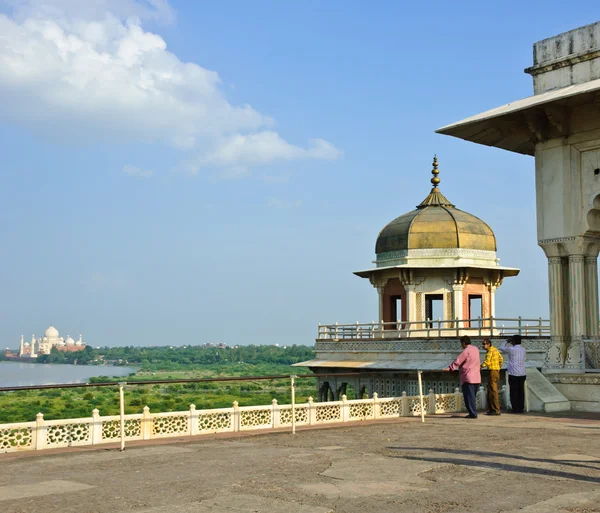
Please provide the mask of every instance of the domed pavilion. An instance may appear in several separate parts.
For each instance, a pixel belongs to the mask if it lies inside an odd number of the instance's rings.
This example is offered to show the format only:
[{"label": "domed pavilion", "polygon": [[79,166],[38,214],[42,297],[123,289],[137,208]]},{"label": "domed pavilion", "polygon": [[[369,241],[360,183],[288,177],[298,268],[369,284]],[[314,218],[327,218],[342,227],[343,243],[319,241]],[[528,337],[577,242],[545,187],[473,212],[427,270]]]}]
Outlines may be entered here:
[{"label": "domed pavilion", "polygon": [[[358,276],[369,279],[379,292],[379,321],[385,324],[385,329],[393,329],[395,323],[398,329],[414,330],[418,328],[439,327],[431,321],[445,320],[442,327],[465,327],[479,318],[489,319],[495,316],[495,291],[505,277],[517,276],[519,269],[500,266],[496,253],[496,238],[489,225],[477,217],[459,209],[442,194],[439,187],[440,182],[437,158],[434,157],[431,182],[433,186],[426,198],[413,210],[394,219],[383,228],[377,238],[375,249],[376,255],[376,268],[355,272]],[[490,321],[478,321],[488,326]]]}]

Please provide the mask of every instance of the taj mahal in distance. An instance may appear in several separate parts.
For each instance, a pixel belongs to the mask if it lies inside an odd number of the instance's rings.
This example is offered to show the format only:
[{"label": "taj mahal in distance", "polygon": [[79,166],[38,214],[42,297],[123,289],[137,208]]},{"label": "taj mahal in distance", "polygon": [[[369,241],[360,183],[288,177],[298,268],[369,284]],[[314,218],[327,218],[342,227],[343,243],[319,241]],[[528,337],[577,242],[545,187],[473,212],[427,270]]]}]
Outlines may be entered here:
[{"label": "taj mahal in distance", "polygon": [[15,357],[22,358],[36,358],[41,355],[49,355],[54,347],[61,352],[75,352],[83,350],[86,346],[83,340],[81,333],[77,341],[69,335],[65,338],[61,336],[58,330],[51,324],[45,331],[43,336],[36,338],[35,334],[32,334],[31,341],[25,341],[23,334],[20,341],[19,350],[17,355],[13,354],[8,348],[5,352],[5,356],[10,359]]}]

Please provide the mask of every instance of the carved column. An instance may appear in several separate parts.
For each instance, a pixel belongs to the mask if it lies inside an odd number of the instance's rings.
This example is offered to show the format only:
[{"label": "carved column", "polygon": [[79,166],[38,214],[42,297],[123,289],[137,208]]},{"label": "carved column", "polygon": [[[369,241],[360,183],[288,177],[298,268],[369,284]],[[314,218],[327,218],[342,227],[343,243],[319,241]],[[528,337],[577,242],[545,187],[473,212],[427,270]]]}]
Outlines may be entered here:
[{"label": "carved column", "polygon": [[570,340],[566,348],[567,352],[565,363],[565,367],[572,368],[578,368],[581,364],[581,342],[586,330],[586,311],[584,255],[573,254],[568,256],[569,282],[569,297],[570,323]]},{"label": "carved column", "polygon": [[570,331],[572,337],[579,337],[583,336],[586,329],[586,314],[584,278],[585,274],[584,267],[584,259],[583,255],[569,255],[568,259],[569,265],[569,305],[571,313]]},{"label": "carved column", "polygon": [[561,340],[565,335],[565,329],[563,311],[563,302],[565,298],[563,296],[563,274],[562,257],[548,257],[549,292],[550,306],[550,317],[551,335],[554,337],[561,337]]},{"label": "carved column", "polygon": [[598,277],[597,256],[585,256],[585,289],[587,313],[586,335],[590,337],[597,337],[599,334],[599,314],[598,281]]},{"label": "carved column", "polygon": [[380,322],[385,319],[384,318],[384,294],[385,286],[376,286],[378,293],[379,302],[379,306],[378,310],[379,314],[377,321]]},{"label": "carved column", "polygon": [[[460,284],[453,284],[452,288],[453,292],[453,305],[454,309],[453,316],[456,319],[463,320],[463,293],[464,285]],[[459,323],[459,327],[462,327],[462,323],[463,322]]]},{"label": "carved column", "polygon": [[[406,304],[407,322],[413,322],[417,320],[416,315],[416,287],[414,283],[406,283],[403,285],[406,293],[406,299],[405,297]],[[413,329],[416,327],[414,326],[407,326],[408,329]]]}]

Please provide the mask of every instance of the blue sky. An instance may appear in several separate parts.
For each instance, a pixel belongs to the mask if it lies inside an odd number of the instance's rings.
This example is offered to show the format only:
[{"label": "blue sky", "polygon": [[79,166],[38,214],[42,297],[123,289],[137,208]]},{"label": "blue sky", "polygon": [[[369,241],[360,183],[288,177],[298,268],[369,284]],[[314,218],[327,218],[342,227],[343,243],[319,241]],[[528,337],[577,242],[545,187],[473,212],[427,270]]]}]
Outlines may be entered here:
[{"label": "blue sky", "polygon": [[561,1],[487,3],[315,1],[210,2],[109,0],[0,0],[0,221],[4,229],[0,251],[0,336],[3,346],[15,347],[21,334],[40,334],[52,322],[64,336],[80,334],[92,345],[200,344],[206,342],[312,344],[318,323],[369,321],[376,319],[377,296],[370,284],[351,273],[371,266],[377,232],[393,218],[414,208],[428,193],[432,155],[439,155],[443,193],[459,207],[486,220],[496,233],[501,264],[522,268],[521,276],[506,280],[498,293],[498,316],[547,316],[546,261],[536,243],[533,159],[435,134],[435,129],[473,114],[532,94],[532,81],[522,70],[531,65],[533,42],[594,21],[594,3],[582,1],[576,11]]}]

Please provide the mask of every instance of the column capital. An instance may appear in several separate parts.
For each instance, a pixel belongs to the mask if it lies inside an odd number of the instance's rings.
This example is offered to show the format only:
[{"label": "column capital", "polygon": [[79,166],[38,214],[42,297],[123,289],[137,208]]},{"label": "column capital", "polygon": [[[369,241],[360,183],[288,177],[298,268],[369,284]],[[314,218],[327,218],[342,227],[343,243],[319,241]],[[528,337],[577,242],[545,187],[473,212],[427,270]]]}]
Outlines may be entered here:
[{"label": "column capital", "polygon": [[452,290],[456,292],[460,292],[464,290],[464,284],[456,284],[456,283],[452,285]]},{"label": "column capital", "polygon": [[548,264],[551,265],[562,265],[562,257],[558,256],[551,256],[549,257],[548,258]]},{"label": "column capital", "polygon": [[575,264],[583,263],[585,258],[583,254],[572,254],[568,256],[568,259],[570,265],[572,263]]}]

